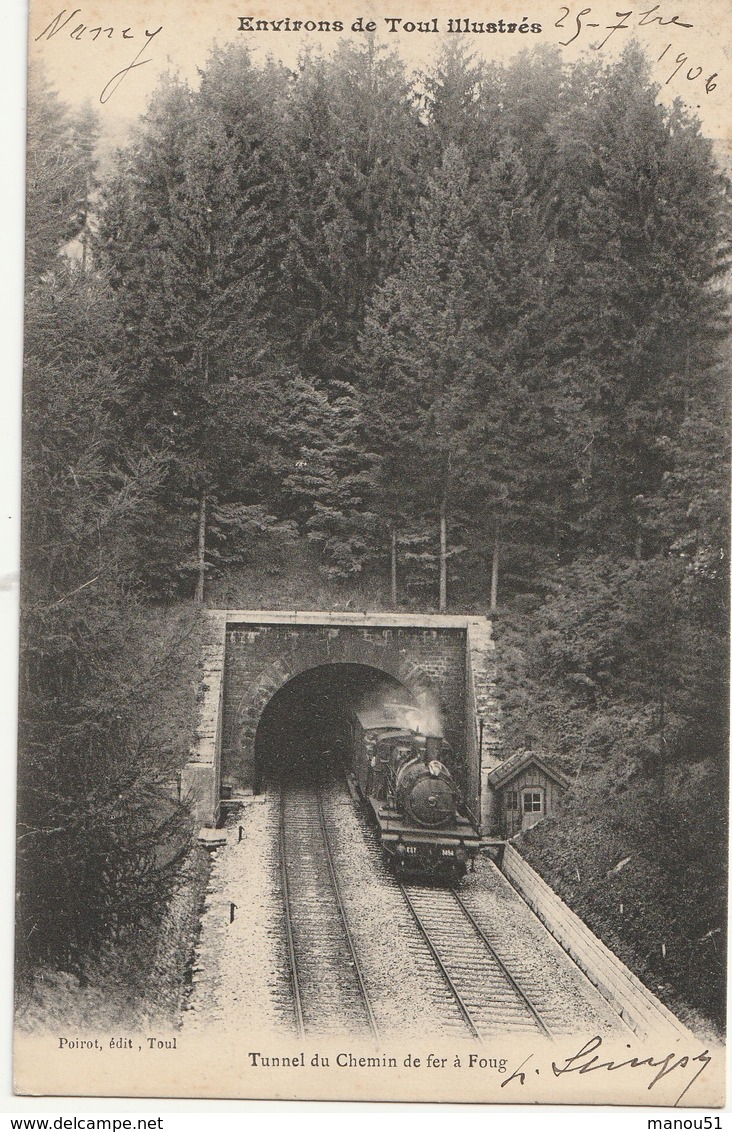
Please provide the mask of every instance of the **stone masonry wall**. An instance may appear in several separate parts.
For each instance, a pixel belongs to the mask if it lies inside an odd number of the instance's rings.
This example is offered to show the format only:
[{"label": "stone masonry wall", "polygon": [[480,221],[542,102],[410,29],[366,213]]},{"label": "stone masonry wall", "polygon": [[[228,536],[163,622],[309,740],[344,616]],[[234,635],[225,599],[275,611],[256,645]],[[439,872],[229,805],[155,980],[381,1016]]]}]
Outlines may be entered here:
[{"label": "stone masonry wall", "polygon": [[501,728],[501,714],[497,691],[497,657],[491,622],[483,618],[468,619],[466,656],[467,670],[468,712],[466,735],[467,764],[470,770],[469,781],[469,796],[472,812],[479,817],[484,835],[493,831],[495,797],[485,777],[501,760],[502,739]]},{"label": "stone masonry wall", "polygon": [[380,669],[403,683],[422,705],[440,708],[447,740],[461,753],[464,748],[465,718],[465,664],[466,632],[464,627],[420,627],[414,626],[311,624],[275,624],[237,623],[236,616],[230,614],[227,627],[224,675],[222,754],[222,784],[235,792],[252,784],[255,734],[263,709],[275,693],[287,682],[304,670],[328,663],[358,663]]},{"label": "stone masonry wall", "polygon": [[226,611],[207,610],[202,660],[202,675],[199,690],[199,717],[188,762],[180,772],[180,799],[190,804],[195,821],[200,825],[214,825],[218,819],[220,791],[221,747],[223,707],[223,680],[226,620]]},{"label": "stone masonry wall", "polygon": [[446,737],[465,766],[459,778],[466,802],[476,821],[482,817],[485,830],[489,828],[490,799],[485,788],[484,775],[500,758],[500,709],[496,694],[496,658],[490,623],[482,617],[423,614],[208,610],[209,631],[204,651],[199,723],[188,763],[181,773],[181,797],[191,802],[198,825],[211,826],[218,822],[220,797],[235,794],[253,786],[255,737],[261,716],[273,696],[293,678],[312,668],[338,663],[367,665],[392,677],[409,690],[418,706],[441,716]]}]

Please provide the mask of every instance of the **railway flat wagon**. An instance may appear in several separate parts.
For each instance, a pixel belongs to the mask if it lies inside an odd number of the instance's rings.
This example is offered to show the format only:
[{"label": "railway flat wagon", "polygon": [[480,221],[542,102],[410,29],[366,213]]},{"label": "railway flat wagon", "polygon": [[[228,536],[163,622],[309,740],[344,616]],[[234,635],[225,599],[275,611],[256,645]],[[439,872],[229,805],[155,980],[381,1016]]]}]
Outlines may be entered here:
[{"label": "railway flat wagon", "polygon": [[376,825],[384,852],[399,872],[463,875],[480,849],[480,836],[466,812],[449,766],[453,752],[441,734],[422,734],[419,711],[409,705],[385,704],[378,708],[355,712],[352,720],[350,742],[351,768],[357,789]]}]

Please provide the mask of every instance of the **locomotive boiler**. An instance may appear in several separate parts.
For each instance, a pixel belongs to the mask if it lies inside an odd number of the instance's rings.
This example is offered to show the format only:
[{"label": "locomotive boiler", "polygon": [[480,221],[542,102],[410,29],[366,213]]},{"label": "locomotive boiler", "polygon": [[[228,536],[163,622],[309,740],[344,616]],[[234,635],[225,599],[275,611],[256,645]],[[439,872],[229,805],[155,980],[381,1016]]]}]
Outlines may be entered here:
[{"label": "locomotive boiler", "polygon": [[377,827],[382,847],[398,871],[463,874],[479,849],[480,837],[464,808],[457,785],[447,764],[451,757],[450,747],[440,734],[425,735],[420,732],[420,717],[415,708],[399,704],[386,704],[376,709],[355,712],[351,727],[351,768],[357,789]]}]

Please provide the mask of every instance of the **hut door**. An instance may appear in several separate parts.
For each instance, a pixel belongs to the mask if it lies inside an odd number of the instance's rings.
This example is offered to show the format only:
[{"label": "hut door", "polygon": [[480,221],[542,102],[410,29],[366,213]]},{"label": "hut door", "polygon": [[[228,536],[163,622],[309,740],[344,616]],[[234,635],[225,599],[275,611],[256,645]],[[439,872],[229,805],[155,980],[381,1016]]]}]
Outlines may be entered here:
[{"label": "hut door", "polygon": [[505,806],[504,823],[505,837],[510,838],[520,831],[521,827],[521,813],[519,807],[519,791],[515,790],[507,790],[504,795],[505,799]]}]

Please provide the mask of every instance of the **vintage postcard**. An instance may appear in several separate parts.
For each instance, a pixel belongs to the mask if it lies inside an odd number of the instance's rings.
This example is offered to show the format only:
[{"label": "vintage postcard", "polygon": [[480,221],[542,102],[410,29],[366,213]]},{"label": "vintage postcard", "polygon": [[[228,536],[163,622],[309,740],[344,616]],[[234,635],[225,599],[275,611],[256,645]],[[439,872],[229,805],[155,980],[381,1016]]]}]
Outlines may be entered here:
[{"label": "vintage postcard", "polygon": [[310,1099],[722,1107],[725,1102],[729,290],[732,15],[726,2],[464,2],[153,0],[31,0],[29,33],[14,1085],[18,1095]]}]

